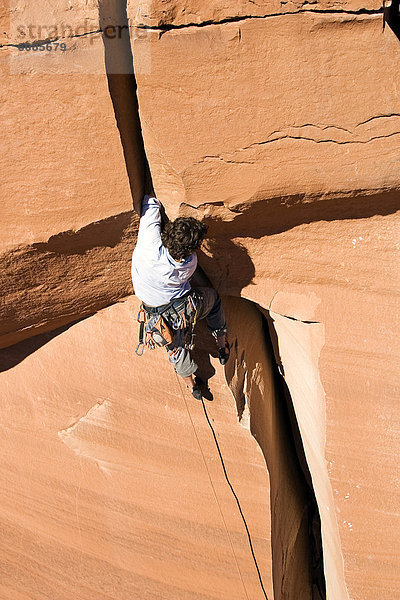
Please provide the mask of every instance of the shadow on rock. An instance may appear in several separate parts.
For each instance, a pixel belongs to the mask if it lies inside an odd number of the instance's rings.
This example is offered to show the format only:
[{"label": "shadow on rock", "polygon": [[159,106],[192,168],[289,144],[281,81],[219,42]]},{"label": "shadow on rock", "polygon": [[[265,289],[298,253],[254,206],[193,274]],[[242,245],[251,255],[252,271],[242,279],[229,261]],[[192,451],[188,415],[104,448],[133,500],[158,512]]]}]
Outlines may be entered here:
[{"label": "shadow on rock", "polygon": [[199,262],[204,271],[209,274],[213,286],[218,290],[220,294],[227,294],[240,297],[242,289],[252,283],[255,273],[255,269],[254,264],[246,248],[238,242],[234,242],[229,232],[229,224],[218,218],[214,219],[205,218],[208,229],[207,252],[198,251],[198,256]]},{"label": "shadow on rock", "polygon": [[198,374],[204,382],[204,385],[202,389],[203,396],[206,400],[211,401],[213,400],[213,396],[208,384],[209,380],[214,376],[216,372],[210,360],[211,357],[217,357],[217,351],[214,338],[211,335],[207,328],[205,320],[201,320],[196,326],[196,345],[193,351],[193,357],[198,365]]},{"label": "shadow on rock", "polygon": [[321,200],[311,199],[303,195],[280,197],[269,199],[255,197],[248,203],[226,208],[222,202],[203,205],[195,210],[187,205],[183,209],[184,214],[200,218],[204,209],[211,208],[213,214],[207,214],[202,218],[208,227],[208,237],[204,252],[198,252],[199,262],[212,281],[212,285],[222,294],[240,296],[243,288],[253,284],[255,273],[254,264],[244,244],[249,239],[258,239],[282,233],[301,225],[319,221],[334,221],[370,218],[376,215],[388,215],[397,212],[400,208],[399,194],[397,190],[370,194],[360,194],[356,196],[345,196]]},{"label": "shadow on rock", "polygon": [[0,349],[0,372],[6,371],[14,367],[54,338],[68,330],[69,328],[88,317],[83,318],[79,319],[51,331],[40,334],[17,343],[2,349]]},{"label": "shadow on rock", "polygon": [[390,28],[398,39],[400,42],[400,0],[391,0],[387,1],[384,1],[383,9],[384,13],[384,27],[386,22]]},{"label": "shadow on rock", "polygon": [[279,234],[300,225],[320,221],[328,221],[370,218],[376,215],[388,215],[396,212],[400,209],[399,190],[394,190],[370,194],[361,194],[324,199],[315,199],[302,195],[284,196],[268,199],[257,197],[250,199],[249,203],[237,205],[229,208],[222,208],[220,204],[215,204],[215,216],[206,216],[205,221],[213,238],[220,240],[227,240],[235,238],[253,238],[258,239],[265,236]]}]

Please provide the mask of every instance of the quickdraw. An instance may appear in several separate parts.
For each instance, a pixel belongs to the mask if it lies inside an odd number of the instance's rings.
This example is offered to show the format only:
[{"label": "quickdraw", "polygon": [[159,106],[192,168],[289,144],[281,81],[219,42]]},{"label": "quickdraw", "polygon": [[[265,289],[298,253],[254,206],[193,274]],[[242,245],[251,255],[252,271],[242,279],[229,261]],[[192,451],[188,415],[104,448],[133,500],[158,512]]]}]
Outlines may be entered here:
[{"label": "quickdraw", "polygon": [[142,356],[144,352],[144,331],[146,320],[146,313],[142,307],[139,311],[138,315],[137,320],[138,321],[140,326],[139,329],[139,342],[137,346],[135,351],[138,356]]},{"label": "quickdraw", "polygon": [[196,305],[193,300],[193,296],[189,296],[189,302],[191,310],[191,314],[193,314],[192,324],[191,331],[190,342],[184,345],[189,350],[193,350],[195,346],[195,341],[196,335],[194,332],[195,326],[197,322],[197,319],[198,309]]}]

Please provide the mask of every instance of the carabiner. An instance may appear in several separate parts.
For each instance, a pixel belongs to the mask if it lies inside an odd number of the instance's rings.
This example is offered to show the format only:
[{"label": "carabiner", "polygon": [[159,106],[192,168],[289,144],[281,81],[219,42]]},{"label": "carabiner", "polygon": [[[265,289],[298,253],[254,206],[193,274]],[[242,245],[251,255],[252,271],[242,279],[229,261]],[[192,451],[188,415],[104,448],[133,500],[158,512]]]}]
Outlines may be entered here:
[{"label": "carabiner", "polygon": [[[139,342],[135,351],[135,352],[138,356],[142,356],[144,352],[144,344],[143,342]],[[141,350],[140,352],[140,347],[142,347]]]},{"label": "carabiner", "polygon": [[146,316],[147,316],[145,311],[142,307],[139,311],[138,315],[137,320],[139,323],[145,323],[146,321]]}]

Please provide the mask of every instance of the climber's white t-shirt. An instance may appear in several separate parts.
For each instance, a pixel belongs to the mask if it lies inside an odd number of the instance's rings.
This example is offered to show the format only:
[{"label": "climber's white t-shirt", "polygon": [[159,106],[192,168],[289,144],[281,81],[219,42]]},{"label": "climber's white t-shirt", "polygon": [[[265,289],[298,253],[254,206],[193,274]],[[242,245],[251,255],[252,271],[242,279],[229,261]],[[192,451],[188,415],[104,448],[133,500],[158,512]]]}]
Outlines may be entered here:
[{"label": "climber's white t-shirt", "polygon": [[161,224],[160,203],[156,198],[146,195],[143,200],[137,244],[133,252],[131,273],[134,290],[136,295],[144,304],[154,307],[166,304],[172,300],[181,297],[191,289],[189,281],[197,266],[197,254],[193,254],[183,262],[177,262],[170,255],[168,251],[163,245],[161,239]]}]

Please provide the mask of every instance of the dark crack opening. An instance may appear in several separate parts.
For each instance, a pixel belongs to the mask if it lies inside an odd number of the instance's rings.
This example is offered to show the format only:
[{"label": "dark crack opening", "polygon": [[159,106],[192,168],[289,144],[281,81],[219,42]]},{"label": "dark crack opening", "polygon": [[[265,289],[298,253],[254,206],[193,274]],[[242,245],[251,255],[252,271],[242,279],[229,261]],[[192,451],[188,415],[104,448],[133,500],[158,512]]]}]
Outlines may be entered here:
[{"label": "dark crack opening", "polygon": [[289,389],[283,376],[283,368],[279,356],[277,335],[271,319],[262,314],[263,330],[266,342],[269,347],[271,355],[275,357],[274,374],[274,380],[276,395],[279,400],[279,408],[282,418],[282,434],[285,435],[287,451],[291,453],[299,471],[302,475],[299,479],[299,484],[304,490],[304,496],[306,500],[305,509],[309,546],[309,564],[312,594],[312,600],[326,600],[326,586],[324,569],[320,514],[306,457],[299,427]]}]

